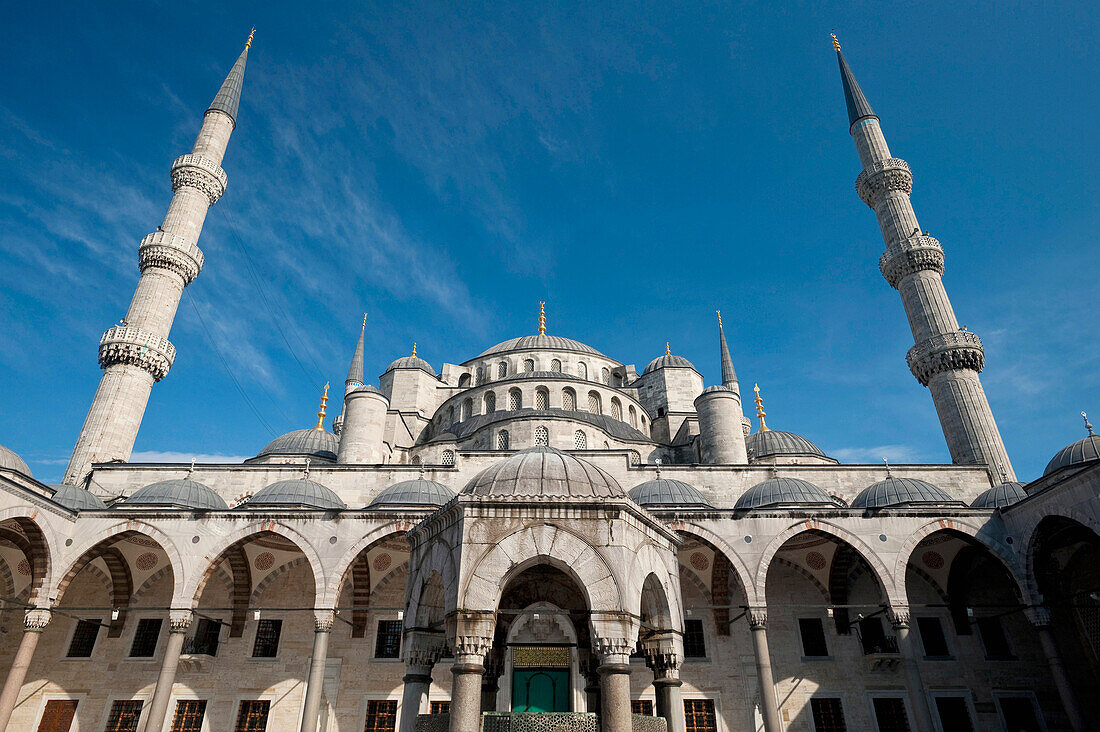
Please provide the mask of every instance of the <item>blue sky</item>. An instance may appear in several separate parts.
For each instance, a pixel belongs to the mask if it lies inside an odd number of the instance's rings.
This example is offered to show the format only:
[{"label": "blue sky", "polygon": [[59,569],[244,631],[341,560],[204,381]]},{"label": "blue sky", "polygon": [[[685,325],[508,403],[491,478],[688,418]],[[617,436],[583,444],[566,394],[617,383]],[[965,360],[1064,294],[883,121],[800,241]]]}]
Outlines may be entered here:
[{"label": "blue sky", "polygon": [[549,332],[581,340],[639,369],[670,343],[714,384],[719,374],[714,309],[721,309],[742,384],[761,383],[772,428],[799,431],[845,462],[948,462],[948,454],[930,397],[908,372],[903,356],[912,343],[899,298],[876,270],[883,244],[873,215],[855,195],[856,158],[828,32],[834,27],[892,146],[914,168],[916,214],[947,251],[946,285],[960,319],[986,343],[985,388],[1019,475],[1033,480],[1057,448],[1084,435],[1078,412],[1092,408],[1100,419],[1098,133],[1097,5],[1090,3],[633,3],[314,3],[193,3],[9,4],[0,42],[0,442],[22,454],[44,482],[58,481],[100,377],[95,355],[99,335],[125,313],[137,279],[136,244],[161,222],[170,197],[169,163],[190,148],[204,112],[253,24],[257,27],[236,131],[226,157],[229,191],[211,211],[200,243],[207,266],[185,295],[171,336],[180,353],[171,374],[153,389],[134,458],[252,456],[277,433],[312,425],[322,383],[342,384],[363,311],[368,317],[367,374],[377,375],[414,342],[432,364],[463,361],[498,341],[535,331],[538,300],[548,301]]}]

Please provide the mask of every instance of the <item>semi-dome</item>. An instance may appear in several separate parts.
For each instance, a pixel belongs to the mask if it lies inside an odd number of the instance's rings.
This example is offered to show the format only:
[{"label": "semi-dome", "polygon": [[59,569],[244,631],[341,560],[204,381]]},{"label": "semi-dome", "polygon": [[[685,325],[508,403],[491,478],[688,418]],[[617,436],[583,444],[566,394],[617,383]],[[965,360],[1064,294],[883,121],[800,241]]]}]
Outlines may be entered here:
[{"label": "semi-dome", "polygon": [[607,357],[592,347],[572,339],[544,334],[538,334],[514,338],[497,344],[481,353],[477,358],[516,351],[533,350],[574,352],[598,356]]},{"label": "semi-dome", "polygon": [[1100,459],[1100,436],[1095,435],[1090,428],[1088,436],[1063,448],[1053,457],[1044,470],[1044,476],[1066,467],[1090,462]]},{"label": "semi-dome", "polygon": [[436,507],[444,505],[454,497],[455,493],[445,485],[434,481],[419,478],[399,482],[388,487],[375,496],[366,508],[386,508],[396,506],[432,506]]},{"label": "semi-dome", "polygon": [[386,372],[399,369],[419,369],[435,377],[437,374],[432,366],[425,360],[414,355],[400,358],[394,361],[387,367]]},{"label": "semi-dome", "polygon": [[630,490],[629,497],[641,506],[704,507],[710,508],[712,505],[703,494],[690,484],[677,480],[667,479],[658,477],[638,485]]},{"label": "semi-dome", "polygon": [[612,476],[592,464],[550,447],[536,446],[519,452],[482,471],[461,490],[462,494],[488,496],[607,498],[627,497],[625,492]]},{"label": "semi-dome", "polygon": [[1020,482],[1010,481],[992,487],[983,492],[970,505],[975,508],[999,508],[1014,504],[1027,497],[1028,493],[1023,489],[1024,484]]},{"label": "semi-dome", "polygon": [[273,456],[306,456],[335,462],[338,449],[338,440],[335,434],[323,429],[314,428],[297,430],[285,434],[272,441],[258,454],[257,458]]},{"label": "semi-dome", "polygon": [[263,488],[250,498],[243,506],[251,508],[299,508],[333,510],[346,509],[346,505],[330,488],[304,477],[303,478],[280,481]]},{"label": "semi-dome", "polygon": [[65,485],[55,486],[55,491],[52,497],[53,501],[71,510],[79,511],[86,510],[106,510],[106,505],[101,499],[85,489],[77,486]]},{"label": "semi-dome", "polygon": [[909,506],[913,505],[959,503],[943,490],[929,482],[913,478],[897,478],[891,476],[868,487],[858,494],[851,504],[851,508],[871,509],[895,506]]},{"label": "semi-dome", "polygon": [[799,506],[843,506],[842,502],[826,493],[822,488],[802,479],[776,476],[768,479],[750,488],[738,498],[734,506],[735,510],[744,510],[762,508]]},{"label": "semi-dome", "polygon": [[694,365],[686,358],[676,355],[667,353],[653,360],[644,368],[643,375],[647,374],[659,369],[666,368],[686,368],[695,369]]},{"label": "semi-dome", "polygon": [[228,507],[225,501],[212,489],[194,480],[186,478],[161,481],[141,488],[123,500],[121,506],[157,506],[209,510],[226,510]]},{"label": "semi-dome", "polygon": [[22,473],[27,476],[33,477],[31,472],[28,466],[17,453],[1,445],[0,446],[0,469],[6,469]]},{"label": "semi-dome", "polygon": [[767,429],[759,431],[750,435],[746,438],[746,447],[750,460],[760,459],[780,455],[790,456],[797,455],[806,455],[823,458],[828,458],[821,449],[809,440],[797,434],[783,431]]}]

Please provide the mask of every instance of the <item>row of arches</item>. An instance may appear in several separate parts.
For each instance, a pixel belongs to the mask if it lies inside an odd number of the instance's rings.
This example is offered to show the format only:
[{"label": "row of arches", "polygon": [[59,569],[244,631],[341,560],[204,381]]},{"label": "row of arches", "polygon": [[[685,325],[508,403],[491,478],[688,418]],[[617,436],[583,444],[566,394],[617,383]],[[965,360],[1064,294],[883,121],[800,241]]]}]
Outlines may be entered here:
[{"label": "row of arches", "polygon": [[[545,370],[554,373],[565,373],[562,360],[556,357],[544,362],[540,357],[530,356],[523,359],[516,366],[504,359],[490,364],[476,366],[472,373],[465,373],[459,376],[458,386],[464,388],[473,385],[479,386],[494,380],[500,380],[516,373],[531,373]],[[599,382],[609,386],[624,386],[624,381],[622,374],[612,371],[607,365],[598,369]],[[578,361],[575,368],[576,376],[585,381],[589,380],[589,373],[596,374],[596,367],[590,367],[586,361]]]},{"label": "row of arches", "polygon": [[[621,399],[617,396],[612,396],[605,411],[603,395],[596,391],[589,391],[587,395],[587,412],[598,415],[606,414],[616,421],[628,423],[632,428],[645,431],[647,420],[644,412],[640,414],[634,404],[628,404],[625,410]],[[449,406],[446,412],[446,426],[467,421],[474,416],[495,413],[498,407],[497,394],[493,391],[486,391],[478,400],[468,396],[458,404]],[[580,402],[577,391],[571,387],[562,388],[557,403],[563,411],[580,411],[579,406]],[[549,388],[540,386],[534,389],[532,407],[537,410],[548,410],[554,405]],[[504,408],[508,411],[516,411],[525,407],[524,393],[520,388],[515,387],[508,390]]]}]

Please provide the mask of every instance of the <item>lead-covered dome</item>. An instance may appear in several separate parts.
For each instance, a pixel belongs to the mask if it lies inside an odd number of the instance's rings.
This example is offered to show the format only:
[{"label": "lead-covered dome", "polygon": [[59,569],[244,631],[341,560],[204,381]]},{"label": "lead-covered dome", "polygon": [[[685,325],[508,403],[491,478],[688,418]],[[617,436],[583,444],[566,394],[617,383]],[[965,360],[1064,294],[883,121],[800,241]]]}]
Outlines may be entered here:
[{"label": "lead-covered dome", "polygon": [[65,485],[55,486],[55,491],[52,497],[53,501],[71,510],[79,511],[86,510],[106,510],[106,505],[101,499],[85,489],[77,486]]},{"label": "lead-covered dome", "polygon": [[338,450],[338,440],[335,434],[323,429],[312,428],[292,431],[281,436],[272,441],[258,454],[257,458],[280,456],[310,457],[335,462]]},{"label": "lead-covered dome", "polygon": [[699,490],[685,482],[658,477],[638,485],[630,490],[629,497],[641,506],[701,507],[709,508],[714,507]]},{"label": "lead-covered dome", "polygon": [[659,369],[666,368],[686,368],[695,369],[694,365],[687,359],[681,356],[670,354],[666,354],[652,360],[644,369],[643,375],[647,374]]},{"label": "lead-covered dome", "polygon": [[996,486],[992,487],[983,492],[970,505],[975,508],[999,508],[1014,504],[1027,497],[1028,493],[1023,489],[1024,484],[1020,482],[1009,481]]},{"label": "lead-covered dome", "polygon": [[1091,424],[1088,436],[1063,448],[1053,457],[1044,470],[1044,476],[1066,467],[1087,463],[1100,459],[1100,437],[1092,433]]},{"label": "lead-covered dome", "polygon": [[435,507],[442,506],[455,497],[455,493],[445,485],[434,481],[420,478],[399,482],[388,487],[375,496],[366,507],[378,509],[398,506],[407,507]]},{"label": "lead-covered dome", "polygon": [[775,456],[810,456],[822,458],[829,458],[820,448],[806,438],[794,433],[768,429],[759,431],[750,435],[746,439],[746,447],[750,461]]},{"label": "lead-covered dome", "polygon": [[602,353],[587,345],[573,339],[543,334],[538,334],[514,338],[497,344],[481,353],[478,358],[515,351],[532,350],[573,352],[605,357]]},{"label": "lead-covered dome", "polygon": [[347,506],[330,488],[304,477],[297,479],[279,481],[260,490],[243,505],[249,508],[296,508],[334,510],[343,510]]},{"label": "lead-covered dome", "polygon": [[29,477],[33,477],[31,472],[28,466],[18,454],[0,444],[0,469],[6,469],[21,473]]},{"label": "lead-covered dome", "polygon": [[470,495],[489,496],[605,498],[625,498],[625,492],[612,476],[592,464],[550,447],[536,446],[519,452],[484,470],[467,483],[461,492]]},{"label": "lead-covered dome", "polygon": [[777,476],[768,479],[750,488],[738,498],[734,506],[735,510],[744,510],[762,508],[810,506],[827,506],[838,507],[844,505],[841,501],[831,496],[818,486],[801,479]]},{"label": "lead-covered dome", "polygon": [[961,503],[938,487],[926,481],[913,478],[897,478],[891,476],[868,487],[858,494],[851,504],[851,508],[870,509],[898,506],[956,504]]},{"label": "lead-covered dome", "polygon": [[386,372],[399,369],[418,369],[436,377],[437,375],[432,366],[426,361],[418,356],[413,355],[400,358],[394,361],[387,367]]},{"label": "lead-covered dome", "polygon": [[121,505],[128,507],[135,506],[156,506],[206,510],[228,510],[226,502],[212,489],[194,480],[185,478],[162,481],[141,488],[123,500]]}]

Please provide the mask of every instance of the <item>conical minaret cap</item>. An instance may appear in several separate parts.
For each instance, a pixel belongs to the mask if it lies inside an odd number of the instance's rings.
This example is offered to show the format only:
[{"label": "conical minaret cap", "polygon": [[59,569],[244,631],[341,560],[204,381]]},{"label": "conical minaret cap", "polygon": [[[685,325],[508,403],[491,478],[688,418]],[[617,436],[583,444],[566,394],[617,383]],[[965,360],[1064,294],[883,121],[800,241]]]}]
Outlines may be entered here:
[{"label": "conical minaret cap", "polygon": [[240,101],[248,52],[254,35],[254,30],[249,36],[245,46],[226,78],[207,111],[217,110],[227,114],[235,125]]},{"label": "conical minaret cap", "polygon": [[348,388],[363,385],[364,353],[364,342],[365,334],[366,314],[364,314],[360,335],[350,365],[345,384]]},{"label": "conical minaret cap", "polygon": [[732,359],[725,335],[720,312],[717,312],[720,341],[720,351],[721,365],[722,385],[731,387],[737,385],[738,379],[733,364]]},{"label": "conical minaret cap", "polygon": [[849,119],[850,127],[860,120],[866,118],[877,118],[854,76],[841,50],[835,35],[832,35],[833,41],[837,55]]}]

